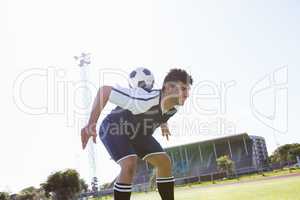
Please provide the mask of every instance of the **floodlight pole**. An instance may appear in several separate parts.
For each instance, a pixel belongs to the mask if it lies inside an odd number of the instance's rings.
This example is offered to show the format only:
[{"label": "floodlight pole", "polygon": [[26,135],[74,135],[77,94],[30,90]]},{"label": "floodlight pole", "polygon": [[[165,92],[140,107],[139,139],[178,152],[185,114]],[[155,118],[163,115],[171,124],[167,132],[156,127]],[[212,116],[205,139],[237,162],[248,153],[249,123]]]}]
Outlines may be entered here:
[{"label": "floodlight pole", "polygon": [[[87,98],[88,94],[88,86],[87,84],[89,80],[89,76],[88,72],[90,67],[89,67],[91,63],[91,55],[92,54],[83,52],[80,56],[74,56],[74,58],[78,63],[78,65],[80,69],[80,74],[81,82],[82,80],[85,84],[85,89],[82,94],[82,102],[85,106],[86,105],[88,104],[86,96]],[[98,183],[97,175],[96,170],[96,166],[95,149],[93,144],[88,144],[88,152],[89,162],[91,173],[90,172],[91,180],[91,186],[94,193],[97,194],[98,190],[99,190]],[[88,120],[87,118],[86,121]]]}]

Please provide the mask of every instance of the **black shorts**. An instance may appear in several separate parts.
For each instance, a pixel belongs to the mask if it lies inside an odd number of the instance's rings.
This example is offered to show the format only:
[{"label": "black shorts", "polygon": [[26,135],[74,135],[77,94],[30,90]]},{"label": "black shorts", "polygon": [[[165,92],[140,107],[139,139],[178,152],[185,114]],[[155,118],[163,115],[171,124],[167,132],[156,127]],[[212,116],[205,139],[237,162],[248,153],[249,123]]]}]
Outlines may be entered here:
[{"label": "black shorts", "polygon": [[135,136],[131,135],[131,136],[122,131],[116,132],[110,125],[110,121],[104,120],[101,125],[99,131],[99,135],[102,142],[106,148],[112,159],[118,163],[123,159],[132,156],[137,156],[143,160],[147,157],[151,155],[158,154],[165,154],[165,152],[161,146],[152,135],[146,135],[142,133],[135,134]]}]

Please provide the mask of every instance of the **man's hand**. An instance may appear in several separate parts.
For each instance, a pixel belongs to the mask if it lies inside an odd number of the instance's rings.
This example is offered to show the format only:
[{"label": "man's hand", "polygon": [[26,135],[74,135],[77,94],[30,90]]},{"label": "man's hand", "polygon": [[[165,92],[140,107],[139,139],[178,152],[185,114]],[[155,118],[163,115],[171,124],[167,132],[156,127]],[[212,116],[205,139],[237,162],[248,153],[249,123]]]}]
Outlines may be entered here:
[{"label": "man's hand", "polygon": [[84,150],[88,142],[90,137],[92,136],[93,138],[93,142],[96,143],[96,139],[97,135],[96,130],[96,124],[90,124],[86,125],[84,128],[81,129],[81,137],[82,147]]},{"label": "man's hand", "polygon": [[164,137],[164,135],[169,142],[169,136],[171,136],[170,129],[169,131],[168,124],[167,123],[161,124],[161,129],[163,138]]}]

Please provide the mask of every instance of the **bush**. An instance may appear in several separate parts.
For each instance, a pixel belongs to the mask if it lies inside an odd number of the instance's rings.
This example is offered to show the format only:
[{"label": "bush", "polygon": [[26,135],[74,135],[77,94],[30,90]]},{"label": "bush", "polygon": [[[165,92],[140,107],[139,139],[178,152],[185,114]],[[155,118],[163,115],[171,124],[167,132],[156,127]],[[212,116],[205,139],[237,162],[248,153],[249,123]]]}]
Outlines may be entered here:
[{"label": "bush", "polygon": [[9,200],[10,198],[8,193],[6,192],[0,192],[0,200]]},{"label": "bush", "polygon": [[46,183],[41,184],[42,187],[45,191],[47,197],[51,197],[50,196],[56,200],[67,200],[76,198],[76,197],[79,193],[84,191],[87,189],[87,185],[85,183],[82,179],[81,180],[79,174],[76,170],[70,169],[69,169],[65,171],[60,171],[53,174],[49,176]]}]

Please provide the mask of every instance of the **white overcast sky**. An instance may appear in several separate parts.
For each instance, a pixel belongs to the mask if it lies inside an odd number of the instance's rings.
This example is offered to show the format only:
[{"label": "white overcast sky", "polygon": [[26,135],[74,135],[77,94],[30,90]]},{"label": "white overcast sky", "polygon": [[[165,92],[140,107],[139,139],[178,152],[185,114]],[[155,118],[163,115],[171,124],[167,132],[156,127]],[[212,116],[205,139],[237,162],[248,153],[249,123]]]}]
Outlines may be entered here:
[{"label": "white overcast sky", "polygon": [[[170,120],[173,135],[170,142],[161,137],[159,130],[154,134],[164,147],[215,137],[244,132],[265,137],[270,154],[280,144],[300,142],[299,129],[299,111],[300,39],[300,4],[298,0],[276,1],[243,0],[239,1],[209,0],[205,1],[189,0],[173,0],[151,1],[132,0],[122,1],[111,0],[107,1],[67,1],[55,0],[47,1],[29,0],[25,1],[5,0],[0,2],[0,34],[1,94],[0,169],[0,190],[15,192],[27,186],[39,186],[51,172],[68,168],[76,168],[88,182],[91,173],[87,157],[88,153],[81,151],[79,137],[80,120],[85,119],[80,106],[82,94],[80,72],[73,57],[84,51],[92,53],[92,63],[87,74],[92,86],[91,93],[87,93],[86,102],[90,102],[95,94],[95,89],[104,84],[127,84],[125,76],[132,68],[141,66],[148,67],[156,76],[156,87],[159,87],[165,74],[171,67],[181,67],[187,69],[193,75],[195,82],[190,99],[182,110]],[[119,168],[109,157],[100,141],[95,145],[97,160],[97,174],[101,183],[112,181],[118,173]],[[109,105],[104,114],[114,106]]]}]

